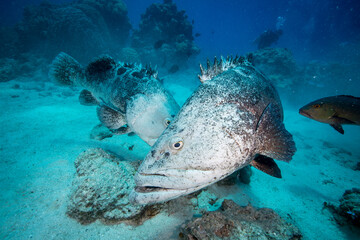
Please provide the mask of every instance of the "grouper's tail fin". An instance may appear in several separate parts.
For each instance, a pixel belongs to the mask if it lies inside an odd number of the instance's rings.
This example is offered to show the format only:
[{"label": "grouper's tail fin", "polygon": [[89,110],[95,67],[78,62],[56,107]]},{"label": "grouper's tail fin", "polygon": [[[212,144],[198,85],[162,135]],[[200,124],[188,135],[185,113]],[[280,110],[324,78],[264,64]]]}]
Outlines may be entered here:
[{"label": "grouper's tail fin", "polygon": [[51,80],[61,85],[70,86],[78,86],[82,79],[84,79],[84,75],[82,67],[79,62],[77,62],[74,58],[67,54],[63,52],[62,52],[56,56],[51,65],[49,73],[49,76]]}]

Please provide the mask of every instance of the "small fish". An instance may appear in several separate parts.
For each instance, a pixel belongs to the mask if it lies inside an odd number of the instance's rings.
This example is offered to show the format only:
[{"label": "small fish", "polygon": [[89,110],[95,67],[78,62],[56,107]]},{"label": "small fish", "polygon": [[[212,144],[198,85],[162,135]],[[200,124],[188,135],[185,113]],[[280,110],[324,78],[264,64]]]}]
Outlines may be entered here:
[{"label": "small fish", "polygon": [[61,53],[54,59],[48,76],[54,81],[62,85],[73,86],[79,86],[85,88],[80,92],[79,100],[81,104],[90,106],[97,105],[97,115],[102,124],[111,130],[114,134],[122,134],[134,132],[141,138],[150,145],[153,145],[157,139],[168,125],[180,108],[170,93],[166,91],[160,82],[157,77],[157,72],[149,67],[143,68],[139,65],[123,63],[117,63],[109,56],[101,56],[95,59],[85,69],[73,58],[65,53]]},{"label": "small fish", "polygon": [[281,178],[281,172],[274,160],[275,159],[289,162],[296,150],[292,136],[285,128],[283,121],[283,109],[277,92],[269,80],[253,67],[246,58],[231,58],[218,62],[216,58],[212,67],[208,61],[207,71],[200,65],[201,73],[200,79],[202,83],[199,87],[186,102],[179,112],[151,149],[139,168],[135,176],[136,187],[129,196],[131,201],[138,204],[149,204],[166,201],[194,192],[228,176],[237,170],[250,165],[274,177]]},{"label": "small fish", "polygon": [[324,123],[330,124],[335,130],[344,135],[344,131],[342,127],[342,124],[360,125],[360,98],[352,96],[346,95],[339,95],[337,96],[327,97],[312,102],[306,105],[299,110],[300,114],[311,119]]}]

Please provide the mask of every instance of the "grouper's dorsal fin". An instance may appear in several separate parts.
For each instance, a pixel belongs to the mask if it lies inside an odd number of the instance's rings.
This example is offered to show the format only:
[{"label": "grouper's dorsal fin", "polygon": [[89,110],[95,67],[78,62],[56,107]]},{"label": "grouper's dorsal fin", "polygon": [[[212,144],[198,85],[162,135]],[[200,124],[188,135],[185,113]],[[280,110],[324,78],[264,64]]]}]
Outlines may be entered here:
[{"label": "grouper's dorsal fin", "polygon": [[150,64],[145,65],[145,67],[144,68],[141,64],[133,63],[121,63],[123,62],[119,63],[118,73],[116,74],[121,75],[128,71],[131,71],[132,76],[139,78],[143,78],[144,76],[151,77],[152,77],[159,80],[158,75],[157,67],[156,65],[153,69]]},{"label": "grouper's dorsal fin", "polygon": [[258,153],[274,159],[280,160],[288,162],[290,161],[296,150],[295,143],[293,140],[292,135],[286,130],[281,118],[281,113],[279,107],[273,104],[269,104],[265,109],[262,114],[256,126],[256,132],[258,143],[258,148],[257,146]]},{"label": "grouper's dorsal fin", "polygon": [[209,60],[207,60],[207,65],[206,70],[200,63],[200,69],[201,73],[202,74],[198,75],[200,81],[203,83],[207,81],[212,79],[222,73],[232,68],[234,68],[240,65],[252,65],[252,54],[250,54],[245,57],[243,56],[238,57],[237,55],[235,58],[228,56],[225,60],[222,56],[219,61],[215,56],[213,65],[212,66]]},{"label": "grouper's dorsal fin", "polygon": [[86,66],[85,74],[87,81],[92,82],[102,82],[110,78],[113,78],[115,75],[116,64],[115,60],[111,57],[107,55],[101,55],[89,63],[87,67]]}]

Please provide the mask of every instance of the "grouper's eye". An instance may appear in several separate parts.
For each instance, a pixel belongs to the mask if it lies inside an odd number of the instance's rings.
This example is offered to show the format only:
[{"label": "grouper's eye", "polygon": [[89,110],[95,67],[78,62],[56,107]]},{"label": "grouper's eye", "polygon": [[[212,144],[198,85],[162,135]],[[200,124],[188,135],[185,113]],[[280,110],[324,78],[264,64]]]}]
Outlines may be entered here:
[{"label": "grouper's eye", "polygon": [[184,144],[182,139],[177,137],[178,138],[173,139],[173,141],[171,141],[170,146],[172,149],[176,150],[180,150],[183,146]]},{"label": "grouper's eye", "polygon": [[166,127],[171,123],[171,119],[170,118],[166,118],[164,121],[164,123]]},{"label": "grouper's eye", "polygon": [[173,147],[174,149],[179,150],[181,147],[182,149],[183,143],[182,141],[179,141],[175,143],[174,142]]},{"label": "grouper's eye", "polygon": [[320,104],[316,104],[312,106],[314,107],[313,108],[317,109],[321,107],[321,105]]}]

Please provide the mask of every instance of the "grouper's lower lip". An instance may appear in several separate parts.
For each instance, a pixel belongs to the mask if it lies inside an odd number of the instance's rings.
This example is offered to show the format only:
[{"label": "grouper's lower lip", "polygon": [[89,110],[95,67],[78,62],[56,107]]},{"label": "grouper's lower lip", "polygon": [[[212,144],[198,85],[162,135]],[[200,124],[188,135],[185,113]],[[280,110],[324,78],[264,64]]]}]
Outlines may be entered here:
[{"label": "grouper's lower lip", "polygon": [[151,186],[136,186],[134,190],[139,193],[143,193],[156,192],[164,192],[173,190],[175,190],[170,188],[166,188]]},{"label": "grouper's lower lip", "polygon": [[156,203],[165,202],[186,194],[190,190],[172,189],[153,187],[135,187],[129,196],[129,199],[132,204],[141,205],[155,204]]},{"label": "grouper's lower lip", "polygon": [[300,114],[306,117],[311,118],[312,118],[311,115],[310,115],[304,111],[300,109],[299,111],[299,115]]}]

